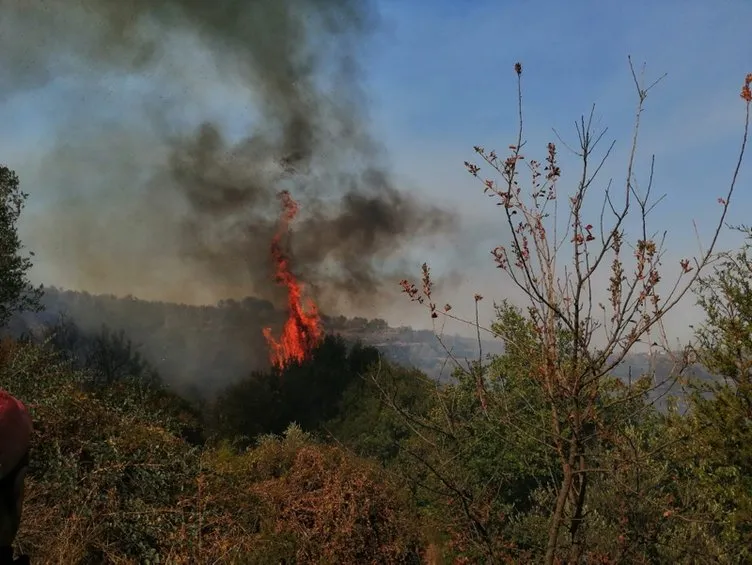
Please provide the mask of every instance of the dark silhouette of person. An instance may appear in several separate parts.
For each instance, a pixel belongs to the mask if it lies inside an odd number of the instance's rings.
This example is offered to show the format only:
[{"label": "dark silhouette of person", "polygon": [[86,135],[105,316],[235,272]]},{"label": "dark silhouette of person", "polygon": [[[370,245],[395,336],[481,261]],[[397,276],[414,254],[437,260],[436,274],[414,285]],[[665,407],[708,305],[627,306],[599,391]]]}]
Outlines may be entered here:
[{"label": "dark silhouette of person", "polygon": [[24,480],[29,466],[29,452],[32,429],[32,422],[28,411],[22,402],[0,388],[0,565],[29,563],[28,556],[21,556],[14,561],[12,545],[17,534],[20,524],[24,491]]}]

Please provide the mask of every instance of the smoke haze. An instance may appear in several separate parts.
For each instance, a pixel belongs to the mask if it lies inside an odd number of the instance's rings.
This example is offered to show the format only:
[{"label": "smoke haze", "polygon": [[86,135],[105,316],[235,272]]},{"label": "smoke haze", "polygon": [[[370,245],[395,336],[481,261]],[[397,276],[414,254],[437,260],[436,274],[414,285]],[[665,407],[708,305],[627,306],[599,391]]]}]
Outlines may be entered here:
[{"label": "smoke haze", "polygon": [[[277,191],[288,188],[302,206],[292,240],[295,271],[314,288],[323,309],[367,299],[372,304],[385,288],[394,287],[401,273],[400,252],[416,238],[450,233],[455,224],[453,214],[419,201],[394,185],[378,143],[371,137],[358,60],[365,40],[378,22],[370,3],[356,0],[54,0],[1,0],[0,45],[4,65],[0,66],[0,99],[54,84],[71,97],[75,111],[59,120],[57,136],[40,157],[36,185],[23,187],[34,195],[37,189],[50,196],[50,204],[36,213],[27,243],[59,279],[44,282],[89,290],[189,302],[212,302],[228,296],[254,295],[279,301],[281,289],[274,287],[268,249],[278,216]],[[248,114],[229,124],[218,115],[229,96],[246,100]]]}]

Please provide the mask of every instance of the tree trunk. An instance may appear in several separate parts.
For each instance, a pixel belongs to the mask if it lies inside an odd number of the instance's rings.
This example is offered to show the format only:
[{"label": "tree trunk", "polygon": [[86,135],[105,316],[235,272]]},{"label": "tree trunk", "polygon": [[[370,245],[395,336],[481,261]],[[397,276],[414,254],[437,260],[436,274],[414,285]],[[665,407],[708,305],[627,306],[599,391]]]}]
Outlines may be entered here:
[{"label": "tree trunk", "polygon": [[570,453],[569,461],[563,467],[564,474],[559,492],[557,498],[556,503],[549,530],[546,553],[544,561],[545,565],[554,565],[558,543],[559,536],[564,520],[566,504],[572,485],[572,465],[574,458],[574,453]]},{"label": "tree trunk", "polygon": [[587,486],[586,463],[585,456],[581,445],[578,445],[578,473],[573,476],[572,485],[573,504],[572,513],[572,517],[570,525],[570,536],[571,542],[570,563],[578,563],[584,550],[581,527],[584,521],[583,517]]}]

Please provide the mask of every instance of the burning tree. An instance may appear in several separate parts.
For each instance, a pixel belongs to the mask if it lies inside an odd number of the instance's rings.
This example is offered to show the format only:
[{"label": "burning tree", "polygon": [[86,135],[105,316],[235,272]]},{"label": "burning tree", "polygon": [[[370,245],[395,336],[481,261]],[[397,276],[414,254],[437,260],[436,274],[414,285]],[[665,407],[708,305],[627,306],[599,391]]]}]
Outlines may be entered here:
[{"label": "burning tree", "polygon": [[305,309],[303,303],[303,285],[291,271],[291,258],[289,253],[283,246],[283,239],[290,231],[290,224],[297,215],[299,208],[298,204],[286,190],[279,194],[282,206],[278,230],[271,243],[271,254],[275,267],[275,278],[278,283],[286,288],[288,296],[287,306],[288,317],[283,327],[281,336],[278,341],[272,336],[271,328],[264,328],[263,333],[270,348],[270,359],[273,367],[282,368],[294,362],[301,363],[321,341],[323,334],[319,312],[313,300],[307,299]]},{"label": "burning tree", "polygon": [[[733,195],[744,156],[748,134],[752,76],[747,74],[741,94],[746,110],[740,150],[727,192],[716,197],[721,211],[710,244],[695,257],[679,261],[677,279],[666,285],[662,264],[664,235],[655,233],[648,227],[648,216],[658,202],[653,197],[653,160],[645,191],[639,191],[634,170],[642,111],[648,93],[661,79],[646,87],[629,60],[638,100],[633,133],[623,186],[618,193],[607,184],[599,218],[588,218],[583,205],[613,146],[613,142],[599,157],[595,152],[606,131],[593,131],[593,111],[577,123],[578,147],[573,150],[581,162],[577,187],[566,203],[566,226],[560,226],[558,183],[562,173],[557,161],[557,145],[549,142],[544,163],[523,157],[522,65],[516,63],[519,125],[516,141],[505,159],[481,147],[473,148],[498,179],[484,177],[478,164],[465,162],[468,172],[482,181],[484,192],[498,201],[511,232],[511,244],[493,249],[493,259],[525,297],[533,341],[529,346],[527,378],[541,398],[547,417],[541,422],[541,443],[556,461],[558,472],[550,511],[547,538],[541,553],[545,563],[579,563],[587,552],[585,533],[589,478],[595,473],[609,473],[592,462],[594,439],[604,432],[617,437],[621,429],[603,416],[606,409],[644,394],[646,387],[629,389],[618,398],[603,402],[604,383],[637,342],[646,342],[669,350],[662,319],[679,303],[711,261]],[[494,542],[486,532],[463,487],[455,485],[435,466],[428,469],[459,498],[486,554],[493,560]],[[405,293],[428,308],[432,317],[453,317],[450,305],[437,309],[428,265],[423,265],[422,288],[404,279],[401,284]],[[492,412],[489,405],[494,399],[487,391],[490,375],[479,360],[457,368],[477,382],[478,405],[485,415],[504,413],[504,406]],[[625,219],[636,208],[640,219],[639,234],[631,241],[625,230]],[[506,328],[502,316],[494,333],[515,351],[513,328]],[[608,273],[609,283],[605,292],[594,283],[599,273]],[[519,414],[512,414],[497,426],[519,425]],[[520,176],[525,171],[529,176],[528,190],[523,190]],[[476,294],[476,323],[480,342],[477,304],[482,297]],[[686,358],[676,357],[677,368],[686,365]],[[560,264],[566,252],[566,266]]]}]

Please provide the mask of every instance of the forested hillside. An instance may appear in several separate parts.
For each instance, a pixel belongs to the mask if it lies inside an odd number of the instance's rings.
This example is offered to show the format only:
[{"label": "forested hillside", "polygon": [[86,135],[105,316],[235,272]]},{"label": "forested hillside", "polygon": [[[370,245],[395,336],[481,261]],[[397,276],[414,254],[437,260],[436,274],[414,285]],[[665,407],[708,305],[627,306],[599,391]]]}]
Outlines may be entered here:
[{"label": "forested hillside", "polygon": [[[210,396],[246,376],[251,371],[268,368],[268,348],[261,331],[264,326],[280,326],[286,315],[267,301],[250,298],[241,301],[227,300],[215,306],[200,307],[139,300],[134,297],[101,296],[47,287],[42,301],[45,310],[37,314],[25,312],[11,321],[11,328],[17,337],[28,331],[43,335],[62,323],[68,330],[64,339],[72,341],[64,346],[71,351],[83,346],[74,340],[112,334],[130,343],[130,347],[159,372],[161,380],[176,390],[193,395]],[[452,335],[439,336],[428,330],[414,330],[408,327],[391,328],[385,320],[323,315],[323,324],[328,333],[341,336],[351,343],[361,342],[375,347],[390,360],[403,366],[417,368],[430,377],[442,381],[451,380],[455,359],[462,362],[478,360],[478,340]],[[662,399],[669,389],[675,394],[682,394],[679,383],[666,383],[666,377],[676,371],[681,355],[674,357],[659,352],[651,356],[638,353],[630,354],[614,369],[613,374],[627,381],[651,373],[661,385],[653,394]],[[483,339],[483,355],[502,353],[504,347],[500,340]],[[683,370],[684,374],[703,379],[711,378],[701,366],[694,364]]]},{"label": "forested hillside", "polygon": [[[215,306],[191,306],[159,302],[149,302],[130,297],[98,296],[83,292],[65,291],[50,287],[45,289],[43,313],[23,313],[11,322],[11,328],[16,336],[29,332],[44,333],[46,329],[66,321],[75,325],[79,331],[88,335],[100,333],[104,325],[113,333],[123,332],[132,345],[160,374],[163,379],[178,390],[213,394],[226,385],[245,376],[251,371],[269,367],[269,350],[262,333],[262,327],[280,327],[287,315],[267,301],[249,298],[240,301],[226,300]],[[477,359],[477,340],[453,336],[443,336],[440,341],[432,331],[415,331],[408,327],[392,328],[383,320],[323,315],[322,320],[326,333],[337,334],[352,342],[359,341],[376,347],[385,353],[388,358],[405,366],[418,368],[435,378],[445,380],[450,378],[452,369],[447,363],[447,349],[459,359]],[[485,340],[484,349],[487,353],[501,352],[500,342]],[[72,343],[67,346],[75,349],[76,345]]]}]

